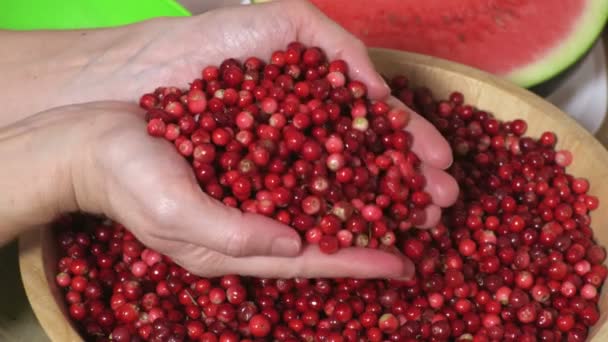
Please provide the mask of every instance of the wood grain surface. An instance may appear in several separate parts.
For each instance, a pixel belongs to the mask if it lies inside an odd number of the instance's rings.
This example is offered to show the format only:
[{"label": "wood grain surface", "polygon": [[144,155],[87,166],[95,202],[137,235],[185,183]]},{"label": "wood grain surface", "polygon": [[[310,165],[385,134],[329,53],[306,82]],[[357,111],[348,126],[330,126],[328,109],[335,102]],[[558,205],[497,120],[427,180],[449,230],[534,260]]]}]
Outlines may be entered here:
[{"label": "wood grain surface", "polygon": [[23,342],[43,342],[49,340],[36,318],[27,299],[20,276],[17,253],[18,249],[16,241],[6,246],[0,248],[0,271],[3,275],[0,287],[0,341]]},{"label": "wood grain surface", "polygon": [[[605,146],[608,147],[608,113],[606,113],[603,120],[601,125],[595,135],[598,140]],[[608,33],[606,32],[605,31],[602,37],[602,42],[604,46],[605,55],[607,59],[606,63],[608,66]],[[605,95],[608,96],[608,94]]]},{"label": "wood grain surface", "polygon": [[[466,100],[482,109],[493,111],[500,119],[525,118],[529,124],[529,134],[537,137],[542,131],[549,130],[555,131],[559,138],[559,148],[568,148],[577,156],[569,171],[578,176],[587,177],[592,185],[591,191],[606,205],[608,201],[608,154],[605,148],[581,127],[554,106],[515,86],[484,73],[465,67],[427,57],[384,50],[376,50],[371,54],[380,71],[390,74],[395,71],[405,73],[414,84],[425,85],[444,98],[452,89],[459,89],[465,94]],[[63,341],[79,340],[68,321],[62,319],[62,309],[54,298],[59,294],[52,292],[48,282],[54,257],[47,247],[51,237],[47,231],[42,230],[42,234],[38,232],[27,234],[20,240],[21,256],[21,275],[37,316],[52,340]],[[17,255],[17,245],[13,243],[0,249],[0,269],[3,273],[0,290],[0,341],[45,341],[49,340],[33,313],[20,278]],[[592,333],[593,341],[608,341],[608,325],[604,324],[607,318],[608,298],[604,291],[600,301],[602,315],[597,327]],[[608,209],[595,212],[593,218],[594,226],[605,226],[608,222]],[[604,144],[608,144],[608,123],[605,122],[597,136]],[[595,232],[602,245],[608,245],[608,230]]]}]

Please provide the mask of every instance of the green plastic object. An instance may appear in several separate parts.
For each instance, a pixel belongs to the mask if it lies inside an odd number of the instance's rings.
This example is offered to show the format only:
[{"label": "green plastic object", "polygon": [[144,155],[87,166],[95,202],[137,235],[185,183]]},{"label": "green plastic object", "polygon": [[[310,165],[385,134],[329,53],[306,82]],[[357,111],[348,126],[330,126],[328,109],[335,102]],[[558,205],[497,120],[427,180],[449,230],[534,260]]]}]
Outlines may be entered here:
[{"label": "green plastic object", "polygon": [[173,0],[0,0],[0,29],[21,30],[82,29],[121,26],[157,17],[178,16],[191,16],[190,12]]}]

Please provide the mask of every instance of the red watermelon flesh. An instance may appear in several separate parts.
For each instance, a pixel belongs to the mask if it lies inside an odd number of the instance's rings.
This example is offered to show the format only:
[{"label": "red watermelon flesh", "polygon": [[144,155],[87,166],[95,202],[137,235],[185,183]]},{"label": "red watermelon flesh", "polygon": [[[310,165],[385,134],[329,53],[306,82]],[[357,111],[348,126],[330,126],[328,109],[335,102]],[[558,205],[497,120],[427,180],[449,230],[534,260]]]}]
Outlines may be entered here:
[{"label": "red watermelon flesh", "polygon": [[[326,14],[361,39],[369,46],[398,49],[435,56],[473,66],[499,75],[519,77],[518,83],[529,86],[544,80],[550,76],[542,73],[551,72],[551,68],[534,68],[528,71],[539,75],[514,75],[522,68],[543,62],[544,58],[561,60],[552,69],[565,68],[583,54],[599,33],[608,13],[608,0],[378,0],[374,1],[354,0],[310,0]],[[581,31],[593,36],[591,42],[586,42]],[[564,61],[570,53],[573,60],[569,62]],[[564,43],[569,39],[577,39],[577,42]],[[559,51],[565,49],[582,51]]]}]

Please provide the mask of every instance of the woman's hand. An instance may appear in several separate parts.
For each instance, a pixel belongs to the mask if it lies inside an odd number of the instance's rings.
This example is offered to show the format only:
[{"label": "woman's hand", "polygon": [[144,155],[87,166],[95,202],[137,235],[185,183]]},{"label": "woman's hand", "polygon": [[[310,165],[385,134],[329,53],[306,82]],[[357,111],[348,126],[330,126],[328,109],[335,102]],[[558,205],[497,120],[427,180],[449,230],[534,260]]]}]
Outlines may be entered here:
[{"label": "woman's hand", "polygon": [[383,277],[400,278],[413,276],[413,264],[401,256],[371,249],[349,248],[332,255],[322,254],[315,245],[302,248],[300,239],[295,230],[264,216],[244,213],[224,205],[202,192],[188,163],[176,151],[172,143],[147,136],[142,111],[134,105],[117,102],[106,102],[61,107],[40,114],[0,131],[0,156],[6,163],[0,172],[0,188],[3,193],[0,203],[0,241],[10,239],[9,233],[19,233],[15,228],[43,225],[62,213],[78,210],[106,215],[126,226],[146,245],[170,257],[180,265],[199,275],[239,274],[266,277]]},{"label": "woman's hand", "polygon": [[0,109],[0,127],[48,109],[70,104],[106,100],[136,101],[140,95],[160,85],[184,86],[201,73],[202,68],[210,64],[218,64],[227,57],[241,58],[255,56],[267,59],[274,50],[285,48],[289,42],[298,40],[308,45],[319,46],[329,53],[331,58],[343,58],[350,63],[352,76],[365,82],[373,98],[380,98],[388,96],[389,89],[375,72],[362,44],[304,0],[287,0],[259,5],[229,7],[211,11],[192,17],[165,17],[122,27],[90,30],[47,31],[0,31],[0,40],[4,48],[0,58],[0,88],[4,89],[2,96],[3,105]]},{"label": "woman's hand", "polygon": [[[212,64],[218,65],[226,58],[244,59],[253,55],[267,61],[273,51],[282,50],[292,41],[299,41],[308,46],[317,46],[323,49],[331,59],[345,59],[350,65],[349,75],[367,84],[371,98],[378,99],[387,97],[390,89],[376,72],[363,43],[328,18],[306,0],[283,0],[258,5],[227,7],[206,12],[200,15],[186,18],[163,18],[141,23],[128,28],[140,48],[132,50],[131,54],[118,73],[111,75],[124,81],[121,85],[130,87],[133,91],[125,95],[135,97],[160,84],[180,86],[199,76],[203,67]],[[116,89],[117,96],[123,96],[125,89]]]},{"label": "woman's hand", "polygon": [[[268,60],[273,51],[283,49],[291,41],[299,41],[309,46],[319,46],[333,59],[343,59],[349,62],[351,76],[366,83],[371,99],[387,99],[390,90],[375,70],[364,45],[358,40],[324,15],[307,1],[287,0],[252,6],[229,7],[207,12],[203,15],[187,18],[168,18],[142,23],[134,29],[146,43],[112,76],[119,78],[120,87],[105,87],[116,92],[111,98],[122,98],[134,102],[136,95],[151,91],[157,85],[169,85],[182,86],[201,74],[201,69],[210,64],[219,65],[227,56],[243,60],[252,55]],[[442,170],[452,163],[451,151],[448,144],[434,127],[416,113],[412,113],[412,120],[407,129],[414,135],[413,149],[421,158],[424,163],[424,171],[428,185],[427,189],[433,196],[434,204],[427,209],[425,227],[431,227],[437,223],[441,214],[441,208],[453,204],[457,195],[457,186],[454,180]],[[398,100],[391,99],[392,106],[404,106]],[[124,86],[131,90],[124,93]],[[103,88],[96,91],[102,94]]]},{"label": "woman's hand", "polygon": [[[173,85],[182,87],[200,74],[203,67],[212,64],[218,64],[227,57],[243,58],[256,56],[267,59],[274,50],[285,48],[288,43],[296,40],[310,46],[318,46],[324,49],[332,59],[340,58],[348,61],[351,75],[367,84],[370,96],[374,99],[385,99],[389,94],[389,89],[374,69],[363,44],[325,16],[307,1],[285,0],[258,5],[223,8],[192,17],[182,18],[161,18],[121,28],[83,31],[32,33],[42,35],[51,51],[45,54],[34,47],[30,33],[14,33],[6,39],[9,46],[17,40],[26,48],[9,48],[7,56],[0,56],[0,71],[6,69],[6,77],[0,79],[0,85],[5,90],[2,97],[4,106],[0,110],[0,126],[33,113],[64,105],[101,100],[120,100],[134,103],[140,95],[160,85]],[[408,129],[414,136],[413,150],[422,158],[429,191],[433,196],[434,204],[427,211],[425,227],[433,226],[439,220],[441,208],[453,204],[457,195],[457,185],[444,171],[452,162],[450,147],[433,126],[414,112]],[[393,99],[393,105],[403,106]]]},{"label": "woman's hand", "polygon": [[[147,137],[141,111],[133,105],[122,103],[91,103],[54,109],[12,125],[0,132],[0,154],[5,153],[4,160],[16,160],[3,173],[0,189],[13,191],[0,206],[6,227],[22,227],[46,223],[62,211],[79,210],[105,214],[128,227],[143,243],[168,255],[184,267],[198,274],[211,275],[222,273],[279,277],[303,276],[404,277],[413,275],[412,263],[400,256],[373,250],[348,249],[329,256],[321,254],[315,246],[302,248],[300,238],[289,228],[267,218],[246,214],[227,208],[204,194],[199,188],[187,163],[178,156],[169,143]],[[99,35],[103,52],[93,52],[73,76],[63,78],[62,87],[48,89],[55,96],[49,100],[43,91],[29,101],[18,101],[11,104],[22,109],[31,104],[38,108],[104,99],[116,99],[135,103],[139,95],[159,85],[183,86],[199,75],[203,66],[220,63],[226,57],[244,58],[252,55],[267,59],[271,52],[294,40],[323,48],[332,59],[341,58],[349,62],[351,75],[367,84],[371,98],[388,98],[389,90],[375,71],[363,45],[304,1],[281,1],[262,5],[221,9],[190,18],[165,18],[117,29],[83,32],[92,35]],[[413,148],[423,161],[423,169],[434,204],[428,208],[424,227],[434,226],[439,219],[442,208],[456,201],[457,189],[455,181],[444,171],[452,162],[450,147],[431,124],[413,112],[408,128],[415,138]],[[391,99],[393,106],[404,106],[398,101]],[[46,177],[38,176],[42,169]]]}]

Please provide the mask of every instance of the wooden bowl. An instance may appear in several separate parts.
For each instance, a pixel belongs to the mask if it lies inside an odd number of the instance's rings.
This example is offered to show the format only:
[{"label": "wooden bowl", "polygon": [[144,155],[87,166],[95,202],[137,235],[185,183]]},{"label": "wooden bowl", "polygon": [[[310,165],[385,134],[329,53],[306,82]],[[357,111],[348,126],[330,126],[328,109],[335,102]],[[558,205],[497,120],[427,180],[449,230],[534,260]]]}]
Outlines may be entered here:
[{"label": "wooden bowl", "polygon": [[[384,49],[373,49],[370,53],[379,71],[385,75],[406,74],[413,85],[424,85],[431,89],[436,96],[445,99],[452,90],[460,90],[465,96],[465,100],[478,108],[492,112],[500,119],[507,120],[522,118],[528,122],[528,134],[537,137],[547,129],[556,133],[558,137],[558,149],[569,149],[575,156],[573,164],[568,168],[569,172],[580,177],[585,177],[590,181],[591,187],[590,192],[599,198],[603,208],[608,199],[608,167],[608,153],[597,140],[563,112],[547,102],[525,90],[488,74],[465,66],[430,57]],[[50,230],[42,229],[23,236],[20,241],[20,265],[22,277],[28,298],[39,321],[50,338],[55,341],[80,341],[81,337],[66,318],[62,297],[54,282],[56,259]],[[591,332],[590,337],[595,341],[608,341],[608,324],[606,324],[608,304],[607,291],[602,291],[599,304],[602,314],[600,320]],[[595,211],[592,216],[594,227],[602,227],[608,224],[608,211],[600,210]],[[608,245],[608,230],[596,230],[596,237],[603,246]]]}]

